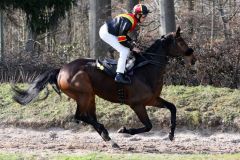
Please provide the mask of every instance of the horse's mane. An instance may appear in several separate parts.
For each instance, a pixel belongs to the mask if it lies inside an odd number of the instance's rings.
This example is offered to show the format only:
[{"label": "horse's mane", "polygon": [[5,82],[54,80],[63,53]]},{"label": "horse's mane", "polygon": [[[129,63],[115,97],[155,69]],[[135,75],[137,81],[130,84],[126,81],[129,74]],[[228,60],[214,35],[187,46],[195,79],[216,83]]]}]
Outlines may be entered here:
[{"label": "horse's mane", "polygon": [[155,40],[155,42],[143,52],[143,54],[138,55],[137,53],[136,57],[136,64],[153,64],[159,66],[164,66],[167,62],[166,55],[167,57],[167,46],[173,42],[173,33],[169,33],[169,34],[163,36],[159,39]]},{"label": "horse's mane", "polygon": [[163,48],[170,43],[171,43],[171,41],[173,37],[173,33],[169,33],[169,34],[161,36],[161,38],[156,40],[155,41],[150,47],[145,50],[146,53],[150,52],[151,53],[157,52],[156,51],[157,49],[158,51],[159,47],[163,47]]}]

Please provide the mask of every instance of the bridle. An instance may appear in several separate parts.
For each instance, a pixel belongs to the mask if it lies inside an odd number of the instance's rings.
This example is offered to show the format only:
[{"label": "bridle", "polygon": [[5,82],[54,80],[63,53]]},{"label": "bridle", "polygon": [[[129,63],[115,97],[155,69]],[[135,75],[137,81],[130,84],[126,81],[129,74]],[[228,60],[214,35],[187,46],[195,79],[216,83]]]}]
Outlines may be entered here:
[{"label": "bridle", "polygon": [[[167,55],[163,53],[162,54],[158,54],[154,52],[145,51],[138,54],[145,60],[145,61],[149,63],[157,66],[161,66],[161,67],[166,65],[167,64],[167,60],[166,59]],[[180,47],[178,48],[183,49],[182,46],[179,45],[178,42],[181,38],[182,37],[174,37],[172,33],[171,35],[168,35],[172,37],[168,37],[162,36],[160,40],[161,40],[161,45],[164,45],[164,43],[169,43],[166,41],[171,40],[172,40],[171,44],[173,48]],[[193,52],[193,49],[189,48],[188,49],[186,52],[186,56],[190,56]],[[159,60],[162,60],[162,62],[159,62]],[[165,52],[167,51],[162,50]],[[165,47],[163,46],[162,46],[163,48]]]}]

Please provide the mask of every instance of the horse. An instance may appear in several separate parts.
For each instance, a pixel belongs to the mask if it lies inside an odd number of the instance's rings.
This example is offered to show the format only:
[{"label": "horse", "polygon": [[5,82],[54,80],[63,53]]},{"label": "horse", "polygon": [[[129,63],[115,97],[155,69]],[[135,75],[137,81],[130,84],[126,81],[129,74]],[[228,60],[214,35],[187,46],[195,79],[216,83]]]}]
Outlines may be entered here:
[{"label": "horse", "polygon": [[163,85],[163,77],[168,61],[168,57],[177,57],[182,56],[187,64],[193,65],[196,60],[193,49],[189,47],[180,34],[181,30],[179,26],[176,32],[169,33],[156,40],[153,44],[142,53],[136,55],[135,68],[132,69],[133,75],[131,75],[132,83],[131,85],[126,85],[115,83],[113,76],[108,76],[102,67],[98,67],[96,59],[84,58],[75,60],[63,66],[62,68],[50,70],[38,76],[32,83],[27,90],[23,90],[17,87],[13,87],[14,93],[13,99],[24,106],[34,100],[41,91],[45,88],[47,84],[52,84],[56,92],[63,92],[69,97],[76,101],[77,107],[75,114],[75,119],[82,122],[92,125],[105,142],[111,141],[113,147],[119,147],[116,143],[112,141],[107,130],[104,125],[98,122],[96,112],[95,95],[114,103],[122,103],[128,105],[136,114],[143,125],[143,127],[137,128],[129,128],[123,127],[118,130],[119,133],[125,133],[133,135],[145,132],[149,132],[153,127],[146,110],[146,106],[151,106],[161,108],[166,108],[171,111],[170,130],[168,137],[172,141],[174,138],[174,134],[176,126],[176,106],[172,103],[167,101],[160,97]]}]

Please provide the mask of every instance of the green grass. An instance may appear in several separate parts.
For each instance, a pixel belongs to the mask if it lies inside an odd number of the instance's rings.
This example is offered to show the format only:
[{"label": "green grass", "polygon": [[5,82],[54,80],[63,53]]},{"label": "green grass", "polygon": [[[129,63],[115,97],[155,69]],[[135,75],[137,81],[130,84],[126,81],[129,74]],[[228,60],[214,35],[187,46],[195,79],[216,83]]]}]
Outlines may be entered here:
[{"label": "green grass", "polygon": [[56,157],[55,160],[151,160],[196,160],[239,160],[240,158],[240,154],[227,154],[207,155],[203,155],[199,154],[195,155],[179,154],[120,154],[107,154],[97,153],[93,153],[84,156],[78,157],[67,157],[69,156],[63,157]]},{"label": "green grass", "polygon": [[13,154],[5,153],[0,153],[0,160],[34,160],[37,158],[31,155],[16,154],[11,153]]},{"label": "green grass", "polygon": [[[49,155],[45,157],[43,156],[44,157],[41,156],[42,159],[61,160],[149,160],[147,159],[156,160],[239,160],[240,158],[240,154],[215,154],[211,155],[199,154],[191,155],[193,154],[135,154],[137,153],[131,154],[116,154],[96,153],[88,153],[90,154],[86,154],[79,156],[75,156],[57,155],[55,156]],[[30,155],[10,154],[0,154],[0,160],[17,160],[21,159],[28,160],[36,160],[41,158],[35,155]]]},{"label": "green grass", "polygon": [[[199,86],[195,87],[177,86],[164,86],[161,97],[175,104],[177,108],[177,121],[178,127],[186,127],[191,129],[206,128],[210,129],[215,128],[239,130],[240,128],[240,90],[225,88],[215,88],[211,86]],[[74,101],[69,99],[63,95],[61,99],[52,89],[48,98],[43,101],[37,101],[26,106],[22,106],[14,102],[11,98],[12,95],[10,85],[6,84],[0,84],[0,123],[5,124],[12,124],[18,126],[24,126],[36,128],[40,127],[44,128],[56,126],[64,127],[68,127],[73,118],[76,109],[76,105]],[[128,106],[111,103],[96,97],[97,111],[97,115],[100,122],[104,124],[109,128],[118,128],[123,125],[132,126],[141,125],[135,114]],[[149,116],[153,123],[154,127],[168,127],[170,119],[170,112],[166,109],[161,109],[152,107],[148,107]],[[43,98],[43,93],[39,96]]]}]

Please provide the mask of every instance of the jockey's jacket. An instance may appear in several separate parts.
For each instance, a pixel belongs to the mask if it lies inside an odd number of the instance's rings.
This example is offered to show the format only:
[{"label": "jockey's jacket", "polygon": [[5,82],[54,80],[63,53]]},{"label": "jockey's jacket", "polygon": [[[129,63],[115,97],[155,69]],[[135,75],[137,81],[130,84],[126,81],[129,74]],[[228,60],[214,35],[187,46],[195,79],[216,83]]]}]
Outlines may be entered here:
[{"label": "jockey's jacket", "polygon": [[109,33],[118,37],[118,41],[124,46],[130,48],[130,50],[132,50],[134,46],[129,42],[131,42],[131,38],[127,35],[128,33],[133,31],[137,25],[138,21],[134,14],[128,13],[130,14],[121,14],[110,20],[106,22],[108,27],[108,31]]}]

